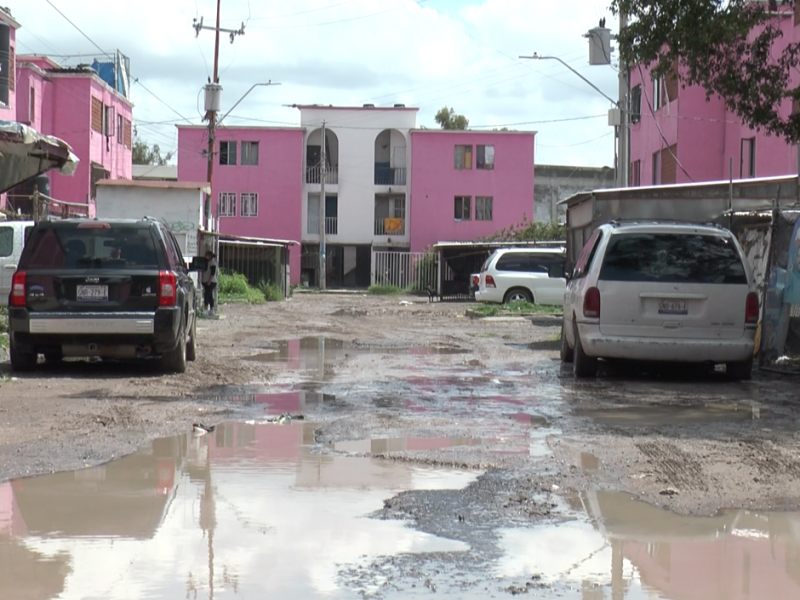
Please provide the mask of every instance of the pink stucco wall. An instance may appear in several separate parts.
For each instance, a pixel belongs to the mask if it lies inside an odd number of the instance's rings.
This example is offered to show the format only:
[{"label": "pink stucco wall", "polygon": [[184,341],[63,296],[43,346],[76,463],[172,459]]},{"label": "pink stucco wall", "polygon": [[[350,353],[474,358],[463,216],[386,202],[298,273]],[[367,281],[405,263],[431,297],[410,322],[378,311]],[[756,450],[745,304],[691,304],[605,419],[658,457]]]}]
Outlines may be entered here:
[{"label": "pink stucco wall", "polygon": [[[411,252],[419,252],[440,241],[468,241],[491,235],[497,231],[521,221],[525,215],[531,221],[534,180],[534,133],[486,132],[465,132],[426,130],[416,130],[411,133],[412,158],[411,163],[410,234]],[[495,145],[495,165],[493,170],[476,169],[476,145]],[[493,197],[493,217],[491,221],[475,221],[475,199],[478,195]],[[456,145],[473,145],[472,169],[455,169],[455,149]],[[454,215],[454,200],[456,196],[471,196],[471,220],[455,220]]]},{"label": "pink stucco wall", "polygon": [[[733,159],[733,178],[740,178],[742,157],[741,146],[742,139],[755,137],[755,177],[764,177],[798,173],[797,147],[786,143],[783,139],[752,130],[741,123],[741,118],[727,109],[720,98],[713,96],[707,101],[704,89],[695,86],[679,89],[678,98],[652,113],[643,92],[641,108],[642,116],[640,123],[631,126],[631,162],[641,160],[641,185],[653,184],[652,154],[677,142],[678,149],[677,156],[686,173],[678,166],[676,174],[677,183],[723,180],[730,177],[730,164]],[[795,27],[790,6],[786,9],[788,16],[778,20],[784,34],[777,47],[779,51],[788,44],[800,41],[800,27]],[[631,69],[631,88],[641,83],[652,106],[653,96],[653,85],[647,69]],[[785,117],[791,113],[791,101],[785,100],[781,106],[781,114]],[[661,126],[666,143],[656,127],[656,122]]]},{"label": "pink stucco wall", "polygon": [[[237,217],[220,217],[220,232],[233,235],[300,241],[302,221],[303,151],[303,130],[299,128],[254,128],[222,127],[217,132],[217,143],[212,186],[212,212],[216,216],[220,193],[235,193],[237,198]],[[178,181],[206,181],[208,160],[204,152],[209,141],[206,127],[179,127],[178,142]],[[237,165],[219,165],[219,142],[237,140]],[[241,193],[258,193],[258,217],[240,217]],[[241,165],[241,141],[259,142],[258,165]],[[290,271],[292,285],[300,282],[300,246],[291,246],[290,251]]]}]

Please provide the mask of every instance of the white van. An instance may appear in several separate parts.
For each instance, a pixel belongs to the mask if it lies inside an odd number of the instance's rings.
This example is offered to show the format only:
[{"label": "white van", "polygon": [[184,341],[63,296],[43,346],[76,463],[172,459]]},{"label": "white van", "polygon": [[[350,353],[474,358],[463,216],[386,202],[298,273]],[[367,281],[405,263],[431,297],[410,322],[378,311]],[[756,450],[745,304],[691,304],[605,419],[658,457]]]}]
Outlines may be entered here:
[{"label": "white van", "polygon": [[27,238],[35,224],[35,221],[0,221],[0,306],[7,306],[11,287],[12,278],[17,266]]}]

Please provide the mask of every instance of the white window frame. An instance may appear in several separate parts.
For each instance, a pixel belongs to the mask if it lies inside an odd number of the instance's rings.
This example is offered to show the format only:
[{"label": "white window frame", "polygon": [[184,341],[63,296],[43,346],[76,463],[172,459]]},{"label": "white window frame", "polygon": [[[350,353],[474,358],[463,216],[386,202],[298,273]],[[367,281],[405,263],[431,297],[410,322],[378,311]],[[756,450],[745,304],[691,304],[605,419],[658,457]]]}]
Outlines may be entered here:
[{"label": "white window frame", "polygon": [[258,193],[240,193],[240,216],[245,217],[258,217]]},{"label": "white window frame", "polygon": [[[259,142],[243,141],[240,144],[240,150],[241,156],[240,165],[245,166],[257,166],[259,157]],[[255,160],[253,163],[253,157]]]},{"label": "white window frame", "polygon": [[236,210],[237,196],[235,192],[219,192],[218,215],[220,217],[236,217]]}]

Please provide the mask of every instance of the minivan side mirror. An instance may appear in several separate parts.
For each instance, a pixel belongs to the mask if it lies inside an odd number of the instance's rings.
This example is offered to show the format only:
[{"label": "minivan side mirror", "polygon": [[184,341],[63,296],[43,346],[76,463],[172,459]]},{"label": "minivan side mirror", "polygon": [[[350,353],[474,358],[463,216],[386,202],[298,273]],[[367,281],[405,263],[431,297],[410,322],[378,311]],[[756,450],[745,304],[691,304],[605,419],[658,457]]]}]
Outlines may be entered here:
[{"label": "minivan side mirror", "polygon": [[566,274],[564,265],[557,264],[549,267],[548,272],[548,276],[551,278],[566,278]]},{"label": "minivan side mirror", "polygon": [[193,257],[189,266],[189,271],[206,271],[208,267],[208,258],[204,257]]}]

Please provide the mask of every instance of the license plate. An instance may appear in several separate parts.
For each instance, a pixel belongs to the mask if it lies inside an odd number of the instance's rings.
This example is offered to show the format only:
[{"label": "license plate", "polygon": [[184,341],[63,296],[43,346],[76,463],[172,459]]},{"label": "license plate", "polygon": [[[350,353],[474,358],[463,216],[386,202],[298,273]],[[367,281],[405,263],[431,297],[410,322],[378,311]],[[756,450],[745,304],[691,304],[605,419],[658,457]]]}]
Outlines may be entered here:
[{"label": "license plate", "polygon": [[672,300],[662,299],[659,304],[659,314],[676,315],[687,315],[688,312],[686,304],[686,300]]},{"label": "license plate", "polygon": [[77,288],[76,297],[77,301],[108,301],[108,286],[102,285],[79,285]]}]

